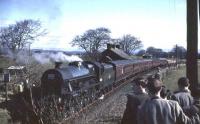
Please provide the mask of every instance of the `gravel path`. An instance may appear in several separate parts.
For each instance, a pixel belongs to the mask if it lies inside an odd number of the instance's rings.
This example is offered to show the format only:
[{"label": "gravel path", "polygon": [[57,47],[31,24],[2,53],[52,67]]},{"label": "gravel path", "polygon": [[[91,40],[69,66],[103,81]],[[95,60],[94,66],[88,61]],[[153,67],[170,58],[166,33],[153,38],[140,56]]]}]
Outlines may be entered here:
[{"label": "gravel path", "polygon": [[123,113],[126,107],[127,97],[126,99],[126,94],[129,92],[131,92],[131,84],[129,83],[123,87],[118,91],[111,96],[106,99],[96,106],[89,112],[84,113],[82,116],[77,119],[73,120],[74,121],[70,123],[77,124],[113,124],[119,124],[123,115]]}]

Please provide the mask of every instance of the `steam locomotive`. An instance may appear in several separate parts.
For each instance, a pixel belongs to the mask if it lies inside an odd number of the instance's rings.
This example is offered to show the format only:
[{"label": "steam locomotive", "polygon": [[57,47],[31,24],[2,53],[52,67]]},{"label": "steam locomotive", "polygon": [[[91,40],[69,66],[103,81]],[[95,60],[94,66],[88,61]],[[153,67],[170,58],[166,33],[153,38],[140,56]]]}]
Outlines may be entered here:
[{"label": "steam locomotive", "polygon": [[142,59],[138,60],[119,60],[103,62],[99,62],[83,61],[84,62],[77,61],[69,63],[67,66],[61,65],[61,63],[56,63],[55,69],[50,69],[44,72],[44,73],[41,79],[41,84],[42,94],[45,95],[49,95],[54,94],[60,96],[81,97],[85,96],[84,97],[90,100],[96,99],[98,97],[110,90],[124,80],[128,79],[137,74],[146,71],[162,66],[164,66],[168,65],[168,61],[167,60],[155,59],[154,60],[150,59]]},{"label": "steam locomotive", "polygon": [[60,62],[55,62],[55,69],[50,69],[44,72],[41,79],[41,90],[43,98],[48,98],[48,96],[57,96],[64,102],[67,107],[67,111],[72,108],[78,109],[81,108],[95,100],[101,98],[106,93],[119,85],[123,82],[130,79],[134,76],[138,74],[158,67],[167,66],[170,64],[166,59],[130,59],[130,57],[122,51],[118,45],[113,45],[107,44],[107,49],[101,53],[102,58],[100,62],[94,61],[76,61],[72,62],[67,65],[65,65]]}]

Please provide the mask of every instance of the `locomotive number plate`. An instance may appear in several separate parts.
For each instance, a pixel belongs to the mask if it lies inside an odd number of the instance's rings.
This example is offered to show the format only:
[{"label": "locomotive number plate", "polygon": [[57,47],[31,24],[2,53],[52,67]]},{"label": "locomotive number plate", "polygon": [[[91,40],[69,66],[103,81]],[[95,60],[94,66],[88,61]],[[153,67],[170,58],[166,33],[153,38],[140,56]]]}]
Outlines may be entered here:
[{"label": "locomotive number plate", "polygon": [[48,74],[48,77],[46,77],[50,80],[56,79],[55,78],[55,74]]}]

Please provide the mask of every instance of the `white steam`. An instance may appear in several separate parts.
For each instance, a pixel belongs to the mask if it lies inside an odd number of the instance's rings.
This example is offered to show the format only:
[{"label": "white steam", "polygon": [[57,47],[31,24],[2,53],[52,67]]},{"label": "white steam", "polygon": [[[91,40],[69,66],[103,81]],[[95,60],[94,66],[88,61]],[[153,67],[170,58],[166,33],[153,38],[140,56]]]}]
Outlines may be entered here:
[{"label": "white steam", "polygon": [[33,55],[36,60],[42,64],[48,63],[51,62],[66,62],[79,61],[83,61],[82,59],[75,55],[70,55],[72,56],[66,55],[62,52],[57,52],[59,53],[34,53]]},{"label": "white steam", "polygon": [[48,52],[34,53],[27,50],[21,50],[20,52],[16,53],[14,53],[8,49],[3,49],[3,53],[8,56],[8,57],[12,59],[19,64],[27,64],[35,60],[40,63],[43,64],[48,63],[61,62],[65,62],[80,61],[84,61],[81,58],[76,55],[70,55],[70,56],[65,54],[62,52]]}]

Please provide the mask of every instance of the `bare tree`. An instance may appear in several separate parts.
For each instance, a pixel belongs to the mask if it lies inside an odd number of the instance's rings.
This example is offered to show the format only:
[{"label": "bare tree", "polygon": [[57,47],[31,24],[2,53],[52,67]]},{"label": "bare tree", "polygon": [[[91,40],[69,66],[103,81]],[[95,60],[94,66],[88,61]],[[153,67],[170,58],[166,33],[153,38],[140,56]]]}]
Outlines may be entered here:
[{"label": "bare tree", "polygon": [[187,50],[182,46],[175,45],[172,49],[171,51],[174,57],[183,59],[187,56],[186,55]]},{"label": "bare tree", "polygon": [[93,59],[97,60],[98,58],[99,49],[103,47],[110,39],[110,33],[111,33],[109,29],[102,27],[101,28],[91,29],[86,31],[83,35],[79,35],[74,38],[72,42],[71,41],[72,46],[78,46],[80,48],[84,49],[89,56]]},{"label": "bare tree", "polygon": [[146,53],[148,53],[152,55],[153,57],[157,58],[162,57],[160,56],[164,53],[162,49],[157,48],[153,47],[148,47],[146,51]]},{"label": "bare tree", "polygon": [[131,34],[126,34],[128,35],[124,35],[120,40],[119,43],[122,47],[122,48],[124,51],[125,52],[128,54],[130,54],[137,49],[141,48],[142,46],[142,41],[141,41],[135,37],[130,35]]},{"label": "bare tree", "polygon": [[16,24],[9,25],[8,27],[2,27],[0,30],[0,43],[1,47],[5,48],[9,50],[13,53],[16,53],[23,49],[28,44],[26,43],[31,43],[38,38],[38,37],[43,35],[46,34],[45,30],[42,30],[41,26],[41,22],[37,20],[38,21],[32,20],[25,20],[17,22],[16,23]]}]

